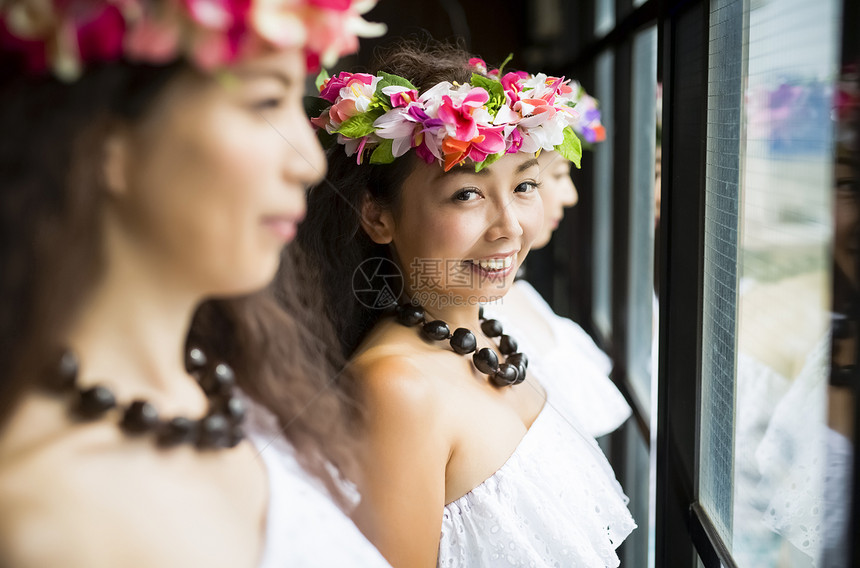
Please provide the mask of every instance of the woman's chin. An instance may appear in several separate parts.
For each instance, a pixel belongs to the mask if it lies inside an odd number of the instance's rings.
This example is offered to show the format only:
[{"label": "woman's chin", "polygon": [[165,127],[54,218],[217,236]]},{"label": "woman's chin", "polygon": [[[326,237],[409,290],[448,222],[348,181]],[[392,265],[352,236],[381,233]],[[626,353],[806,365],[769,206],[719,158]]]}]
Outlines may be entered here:
[{"label": "woman's chin", "polygon": [[540,249],[546,246],[549,242],[552,236],[552,231],[548,230],[543,234],[535,239],[532,244],[530,250],[535,250]]},{"label": "woman's chin", "polygon": [[238,297],[251,295],[264,289],[272,283],[277,273],[278,265],[276,263],[271,267],[267,267],[262,270],[250,271],[243,274],[234,273],[231,278],[220,283],[220,285],[214,286],[208,295],[221,298]]},{"label": "woman's chin", "polygon": [[513,283],[516,269],[514,273],[503,281],[486,286],[482,286],[481,289],[475,291],[475,294],[470,298],[474,304],[483,304],[497,302],[502,300],[510,290]]}]

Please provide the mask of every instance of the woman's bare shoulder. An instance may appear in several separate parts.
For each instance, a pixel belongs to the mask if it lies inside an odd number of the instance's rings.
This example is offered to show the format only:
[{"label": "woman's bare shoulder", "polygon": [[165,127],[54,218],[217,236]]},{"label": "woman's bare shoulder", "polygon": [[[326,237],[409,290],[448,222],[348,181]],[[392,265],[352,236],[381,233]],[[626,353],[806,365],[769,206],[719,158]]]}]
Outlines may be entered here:
[{"label": "woman's bare shoulder", "polygon": [[424,416],[428,424],[442,424],[439,418],[446,408],[444,401],[449,397],[448,382],[439,378],[458,372],[455,359],[453,365],[448,353],[436,346],[428,344],[422,339],[416,330],[394,323],[381,329],[377,328],[362,345],[350,361],[347,368],[349,376],[357,383],[357,390],[376,419],[413,421]]},{"label": "woman's bare shoulder", "polygon": [[2,553],[0,565],[29,566],[75,566],[100,565],[95,556],[98,542],[90,542],[91,527],[99,522],[97,516],[87,514],[89,504],[96,509],[107,504],[100,502],[99,481],[88,477],[88,458],[98,464],[100,451],[113,443],[119,436],[105,424],[80,424],[70,419],[66,405],[54,397],[37,393],[28,393],[18,405],[0,433],[0,549]]},{"label": "woman's bare shoulder", "polygon": [[[259,540],[255,523],[224,522],[236,509],[228,491],[233,486],[235,499],[255,505],[264,498],[257,495],[261,480],[251,474],[253,452],[234,449],[232,454],[202,455],[191,446],[159,451],[150,437],[132,438],[122,432],[113,416],[90,422],[80,422],[69,418],[68,403],[37,393],[24,397],[0,434],[0,566],[54,566],[74,567],[128,566],[176,566],[199,565],[205,556],[223,558],[223,565],[247,565],[247,558],[252,558]],[[248,483],[237,486],[236,479],[248,479]]]},{"label": "woman's bare shoulder", "polygon": [[435,398],[436,391],[425,371],[424,354],[398,348],[396,344],[383,343],[367,348],[351,360],[348,368],[352,378],[358,382],[359,391],[378,404],[407,405],[407,408],[423,408]]}]

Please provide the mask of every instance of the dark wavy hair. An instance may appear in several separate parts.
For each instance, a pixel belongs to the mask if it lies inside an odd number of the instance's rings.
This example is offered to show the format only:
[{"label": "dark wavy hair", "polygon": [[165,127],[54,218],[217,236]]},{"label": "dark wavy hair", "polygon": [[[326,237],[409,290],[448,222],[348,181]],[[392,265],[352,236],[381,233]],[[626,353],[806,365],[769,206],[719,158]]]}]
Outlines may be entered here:
[{"label": "dark wavy hair", "polygon": [[[353,273],[366,259],[380,258],[392,260],[388,245],[375,244],[361,228],[361,204],[366,194],[382,207],[391,208],[396,212],[403,183],[415,166],[417,158],[412,151],[388,164],[377,165],[366,163],[356,166],[355,157],[347,157],[342,146],[336,144],[327,150],[328,174],[325,180],[309,191],[307,218],[298,231],[294,253],[301,263],[306,287],[322,291],[325,299],[325,312],[332,324],[344,357],[349,357],[384,312],[356,301],[353,290]],[[471,79],[472,69],[468,62],[471,55],[458,46],[426,40],[409,40],[397,43],[379,52],[368,73],[374,74],[383,71],[405,77],[422,92],[443,81],[466,83]]]},{"label": "dark wavy hair", "polygon": [[[48,362],[56,361],[65,333],[76,317],[84,299],[102,274],[101,235],[98,220],[104,196],[101,173],[103,139],[117,123],[132,125],[148,113],[162,90],[186,65],[151,66],[117,62],[89,69],[79,80],[68,85],[50,77],[27,76],[18,61],[0,51],[0,184],[0,295],[4,303],[0,315],[0,370],[0,426],[4,426],[25,392],[46,379]],[[352,405],[338,389],[328,388],[338,364],[326,326],[320,326],[315,297],[302,297],[294,281],[295,269],[287,256],[272,287],[242,298],[211,300],[198,307],[187,340],[229,363],[235,370],[241,388],[275,414],[305,467],[323,480],[337,500],[344,502],[326,463],[333,462],[349,473],[354,464],[352,431],[346,424]]]}]

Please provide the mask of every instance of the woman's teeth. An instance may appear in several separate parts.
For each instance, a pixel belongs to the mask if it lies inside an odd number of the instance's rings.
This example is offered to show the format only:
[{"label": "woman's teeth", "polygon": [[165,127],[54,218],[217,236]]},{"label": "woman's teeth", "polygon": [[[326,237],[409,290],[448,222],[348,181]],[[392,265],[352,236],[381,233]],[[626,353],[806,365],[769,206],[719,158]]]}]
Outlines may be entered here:
[{"label": "woman's teeth", "polygon": [[513,256],[509,256],[502,259],[478,260],[472,260],[471,262],[485,270],[503,270],[509,268],[512,264],[513,260]]}]

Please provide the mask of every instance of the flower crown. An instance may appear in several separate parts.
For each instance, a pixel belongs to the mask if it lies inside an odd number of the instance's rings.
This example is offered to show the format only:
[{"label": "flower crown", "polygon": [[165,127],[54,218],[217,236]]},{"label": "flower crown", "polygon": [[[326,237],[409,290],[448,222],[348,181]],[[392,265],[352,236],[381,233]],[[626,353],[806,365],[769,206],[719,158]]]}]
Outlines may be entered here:
[{"label": "flower crown", "polygon": [[468,60],[474,71],[468,84],[442,82],[419,95],[417,88],[404,78],[383,72],[378,75],[342,72],[331,78],[323,71],[317,79],[319,98],[311,97],[305,104],[312,123],[327,134],[321,137],[344,145],[347,156],[357,155],[357,163],[361,164],[369,151],[371,164],[388,164],[412,149],[429,164],[439,161],[446,171],[470,161],[478,172],[506,154],[524,152],[537,154],[541,150],[554,150],[579,167],[582,148],[577,132],[589,143],[602,141],[605,137],[596,100],[585,93],[578,83],[544,74],[531,75],[521,71],[502,73],[510,55],[500,69],[487,72],[486,63],[476,58]]},{"label": "flower crown", "polygon": [[360,16],[375,6],[376,0],[0,0],[0,49],[17,52],[22,55],[31,73],[50,71],[63,80],[71,81],[80,76],[86,63],[113,61],[124,57],[134,61],[162,64],[183,57],[200,69],[209,70],[229,64],[250,53],[263,48],[304,47],[309,69],[318,69],[320,64],[332,66],[339,56],[358,50],[358,37],[375,37],[385,33],[385,25],[366,22]]}]

